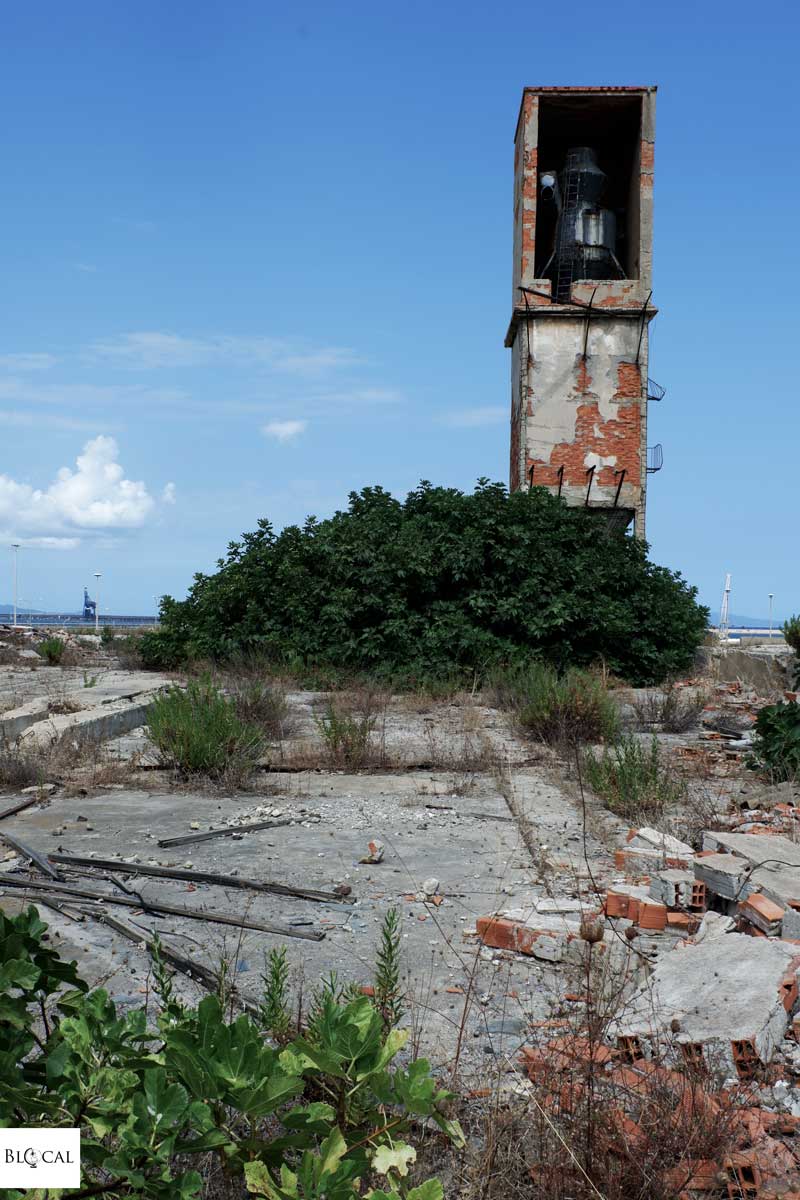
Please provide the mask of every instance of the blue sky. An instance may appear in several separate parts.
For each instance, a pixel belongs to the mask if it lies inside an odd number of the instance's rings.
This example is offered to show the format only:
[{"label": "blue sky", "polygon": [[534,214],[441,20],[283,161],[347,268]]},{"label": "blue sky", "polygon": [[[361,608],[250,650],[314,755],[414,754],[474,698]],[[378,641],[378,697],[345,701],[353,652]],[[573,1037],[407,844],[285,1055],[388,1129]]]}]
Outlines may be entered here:
[{"label": "blue sky", "polygon": [[[648,533],[654,559],[682,571],[717,608],[726,570],[733,573],[732,608],[765,615],[770,590],[779,614],[800,610],[798,535],[797,238],[797,7],[780,1],[759,8],[728,3],[523,5],[506,9],[475,3],[278,5],[260,2],[41,3],[5,8],[0,80],[3,103],[3,316],[0,329],[0,540],[21,540],[19,590],[24,604],[74,609],[95,570],[104,573],[101,609],[150,612],[155,594],[183,595],[196,570],[210,570],[229,542],[265,515],[277,526],[342,507],[349,490],[377,482],[401,494],[422,478],[469,489],[479,476],[508,480],[509,355],[502,342],[509,317],[513,135],[521,88],[527,84],[658,83],[654,303],[651,372],[668,393],[651,411],[650,441],[664,444],[665,469],[650,479]],[[10,599],[11,551],[0,599]]]}]

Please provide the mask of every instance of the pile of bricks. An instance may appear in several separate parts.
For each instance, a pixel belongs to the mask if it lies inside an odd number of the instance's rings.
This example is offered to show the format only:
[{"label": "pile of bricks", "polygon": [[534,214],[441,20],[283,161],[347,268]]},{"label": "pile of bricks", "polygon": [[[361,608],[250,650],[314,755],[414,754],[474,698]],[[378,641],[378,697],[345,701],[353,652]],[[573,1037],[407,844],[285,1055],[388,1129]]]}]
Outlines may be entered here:
[{"label": "pile of bricks", "polygon": [[[746,1087],[714,1089],[698,1071],[672,1070],[639,1058],[629,1059],[624,1048],[614,1050],[583,1037],[560,1037],[537,1048],[525,1047],[520,1060],[544,1107],[554,1116],[574,1120],[591,1091],[597,1142],[605,1155],[654,1171],[653,1190],[685,1200],[771,1200],[780,1196],[787,1200],[800,1200],[800,1118],[770,1112],[753,1104]],[[718,1158],[698,1158],[691,1155],[692,1145],[717,1150]],[[677,1165],[661,1166],[662,1157],[674,1163],[676,1146],[679,1159]]]}]

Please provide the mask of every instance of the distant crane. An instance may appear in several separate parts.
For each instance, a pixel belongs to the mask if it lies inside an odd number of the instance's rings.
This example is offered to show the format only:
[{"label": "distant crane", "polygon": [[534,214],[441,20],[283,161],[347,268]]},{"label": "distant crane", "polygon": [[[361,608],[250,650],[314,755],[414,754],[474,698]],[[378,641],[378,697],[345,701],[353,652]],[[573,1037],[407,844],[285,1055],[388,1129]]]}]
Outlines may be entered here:
[{"label": "distant crane", "polygon": [[729,635],[730,627],[729,604],[729,600],[731,588],[731,574],[727,573],[725,579],[725,583],[720,613],[720,618],[718,632],[720,641],[727,642]]},{"label": "distant crane", "polygon": [[84,586],[84,595],[82,617],[83,621],[94,622],[96,617],[96,601],[91,599],[88,593],[88,589]]}]

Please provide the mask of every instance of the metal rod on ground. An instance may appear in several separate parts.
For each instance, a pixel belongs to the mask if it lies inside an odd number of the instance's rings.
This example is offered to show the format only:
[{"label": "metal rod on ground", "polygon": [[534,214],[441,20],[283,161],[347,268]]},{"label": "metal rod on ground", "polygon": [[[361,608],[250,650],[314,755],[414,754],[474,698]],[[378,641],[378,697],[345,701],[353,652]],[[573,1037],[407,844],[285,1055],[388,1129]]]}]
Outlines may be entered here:
[{"label": "metal rod on ground", "polygon": [[89,858],[59,853],[54,853],[49,856],[52,861],[64,865],[104,871],[114,871],[132,875],[141,875],[259,891],[328,903],[354,903],[333,892],[302,888],[270,881],[258,881],[231,875],[178,868],[167,868],[122,862],[110,859]]},{"label": "metal rod on ground", "polygon": [[42,793],[26,798],[26,799],[0,812],[0,820],[13,815],[41,802],[45,797]]},{"label": "metal rod on ground", "polygon": [[60,883],[64,877],[41,855],[36,851],[6,832],[0,832],[0,838],[7,843],[10,847],[36,865],[42,873]]},{"label": "metal rod on ground", "polygon": [[[147,909],[152,912],[206,922],[215,923],[288,937],[317,941],[322,941],[326,935],[323,931],[304,932],[296,928],[281,925],[256,922],[230,914],[211,911],[204,911],[147,900]],[[110,895],[90,889],[86,889],[62,883],[55,884],[38,880],[18,878],[5,874],[0,880],[0,889],[11,888],[25,890],[48,891],[55,894],[100,901],[109,904],[141,909],[142,905],[137,900],[123,896]]]},{"label": "metal rod on ground", "polygon": [[[212,969],[188,957],[172,946],[160,940],[158,950],[160,956],[193,981],[201,983],[211,992],[218,992],[221,983],[220,976]],[[87,914],[95,918],[138,945],[144,945],[150,954],[154,953],[155,939],[146,933],[109,914],[88,910]],[[243,1009],[254,1015],[258,1010],[256,1006],[242,998],[234,987],[233,991]]]},{"label": "metal rod on ground", "polygon": [[[243,825],[220,828],[198,833],[170,837],[158,840],[158,847],[165,848],[181,845],[198,843],[218,837],[230,836],[259,830],[289,826],[297,823],[297,818],[290,818],[282,820],[267,820],[247,823]],[[318,819],[316,814],[309,814],[309,816]]]}]

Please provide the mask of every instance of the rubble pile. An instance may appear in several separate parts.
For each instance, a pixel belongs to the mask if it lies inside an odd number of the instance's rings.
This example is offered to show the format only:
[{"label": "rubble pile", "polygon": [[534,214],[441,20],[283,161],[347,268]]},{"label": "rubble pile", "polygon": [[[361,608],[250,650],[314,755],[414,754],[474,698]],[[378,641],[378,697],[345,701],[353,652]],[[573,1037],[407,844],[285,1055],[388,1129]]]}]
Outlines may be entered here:
[{"label": "rubble pile", "polygon": [[591,1074],[591,1086],[605,1103],[604,1133],[606,1153],[641,1161],[656,1134],[664,1138],[668,1115],[652,1118],[655,1101],[684,1120],[695,1120],[697,1104],[714,1113],[727,1132],[708,1153],[692,1154],[661,1183],[682,1199],[800,1197],[800,784],[765,785],[749,781],[731,792],[732,811],[702,833],[699,849],[649,826],[630,830],[613,856],[617,875],[576,903],[574,896],[526,911],[509,909],[480,918],[475,928],[484,945],[564,965],[585,964],[588,952],[613,965],[622,982],[615,1009],[597,1033],[596,999],[569,993],[571,1017],[558,1029],[538,1029],[540,1042],[522,1046],[522,1062],[530,1082],[556,1113],[572,1115]]}]

